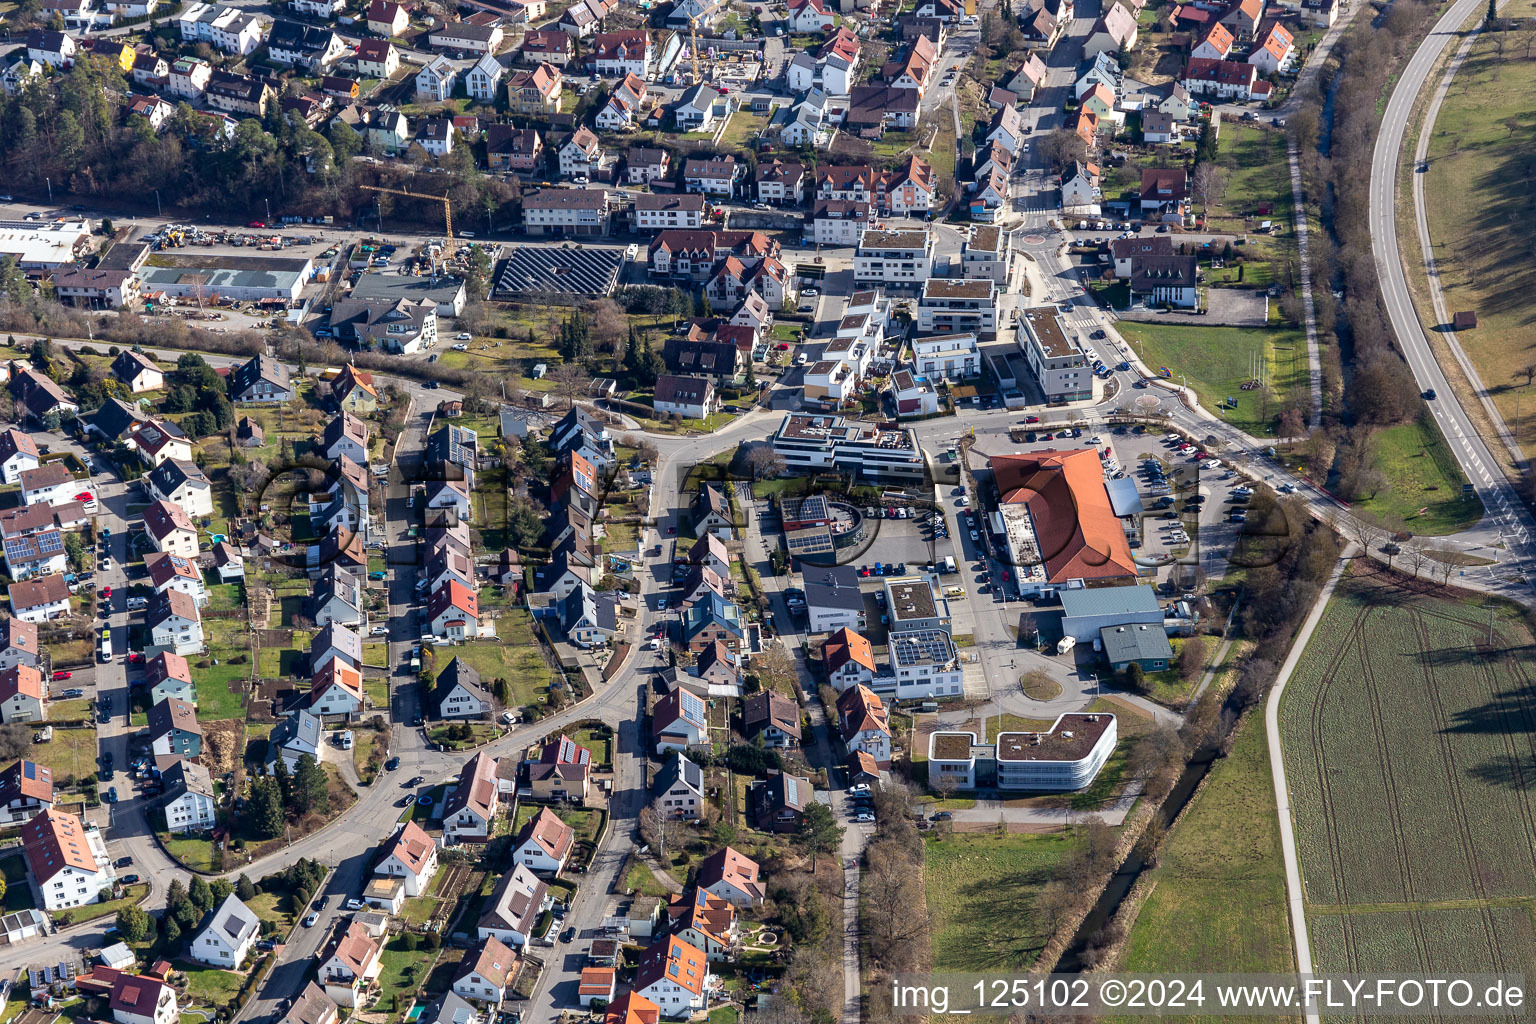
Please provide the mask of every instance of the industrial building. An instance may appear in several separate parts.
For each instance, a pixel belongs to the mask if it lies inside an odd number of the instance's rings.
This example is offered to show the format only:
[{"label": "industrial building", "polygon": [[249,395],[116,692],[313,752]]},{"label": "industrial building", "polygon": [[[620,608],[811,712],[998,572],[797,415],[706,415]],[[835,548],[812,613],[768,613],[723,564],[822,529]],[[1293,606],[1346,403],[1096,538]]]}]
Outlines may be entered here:
[{"label": "industrial building", "polygon": [[159,252],[148,258],[139,270],[145,296],[158,292],[168,296],[211,302],[220,299],[239,301],[257,301],[265,299],[282,299],[291,304],[297,303],[303,288],[313,275],[313,260],[303,257],[262,257],[235,255],[184,254]]},{"label": "industrial building", "polygon": [[13,257],[22,271],[51,270],[75,261],[92,251],[90,226],[86,222],[74,220],[40,221],[0,221],[0,258]]}]

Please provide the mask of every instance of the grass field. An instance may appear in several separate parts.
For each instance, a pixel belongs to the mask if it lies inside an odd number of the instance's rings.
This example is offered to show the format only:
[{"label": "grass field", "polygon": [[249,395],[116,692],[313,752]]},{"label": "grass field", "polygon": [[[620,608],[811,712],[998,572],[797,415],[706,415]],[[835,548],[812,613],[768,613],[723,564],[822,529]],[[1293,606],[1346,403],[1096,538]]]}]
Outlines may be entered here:
[{"label": "grass field", "polygon": [[[1306,388],[1307,366],[1304,334],[1300,329],[1273,328],[1203,327],[1122,321],[1116,327],[1136,348],[1153,373],[1166,366],[1174,383],[1182,383],[1185,376],[1207,409],[1218,412],[1227,396],[1237,399],[1237,407],[1219,412],[1229,423],[1257,436],[1274,436],[1287,394]],[[1272,384],[1267,399],[1260,391],[1242,391],[1241,384],[1250,378],[1250,359],[1254,353],[1262,353],[1269,366]]]},{"label": "grass field", "polygon": [[1155,886],[1131,929],[1121,970],[1154,973],[1205,970],[1223,972],[1280,972],[1294,969],[1267,740],[1261,715],[1251,714],[1242,724],[1230,755],[1214,767],[1201,792],[1168,837],[1158,866],[1148,878]]},{"label": "grass field", "polygon": [[532,617],[525,609],[509,609],[498,621],[498,642],[470,642],[438,653],[438,664],[444,668],[453,657],[459,657],[476,669],[488,685],[498,678],[506,678],[514,690],[513,706],[520,706],[541,701],[547,694],[551,673],[539,650],[537,641],[532,632]]},{"label": "grass field", "polygon": [[1061,859],[1073,849],[1075,840],[1065,835],[1010,834],[1006,835],[961,835],[925,842],[925,884],[932,921],[933,970],[943,971],[998,971],[1020,969],[1033,964],[1049,935],[1049,928],[1033,920],[1030,912],[1033,900]]},{"label": "grass field", "polygon": [[[1515,423],[1517,370],[1536,362],[1536,336],[1531,335],[1532,293],[1536,286],[1536,265],[1529,222],[1536,206],[1527,168],[1531,147],[1536,144],[1536,118],[1529,100],[1536,91],[1536,61],[1498,57],[1495,38],[1487,33],[1472,47],[1441,107],[1429,145],[1429,166],[1424,183],[1431,244],[1449,312],[1476,310],[1478,328],[1457,334],[1506,422],[1526,445],[1536,439],[1536,387],[1519,387],[1519,423]],[[1533,7],[1525,0],[1514,0],[1501,11],[1505,17],[1530,16]],[[1524,42],[1516,39],[1511,51],[1523,57]]]},{"label": "grass field", "polygon": [[1293,204],[1284,133],[1228,122],[1222,125],[1218,151],[1218,163],[1227,169],[1227,183],[1221,200],[1211,206],[1208,221],[1214,231],[1240,233],[1258,226],[1263,219],[1283,222],[1289,232]]},{"label": "grass field", "polygon": [[56,783],[68,775],[78,779],[97,772],[97,737],[94,727],[78,729],[55,728],[52,740],[47,743],[33,746],[27,757],[50,768]]},{"label": "grass field", "polygon": [[1530,971],[1536,964],[1530,913],[1536,908],[1536,823],[1529,790],[1536,773],[1530,737],[1536,722],[1532,687],[1531,632],[1516,608],[1461,601],[1415,592],[1358,563],[1331,602],[1286,691],[1280,722],[1319,972],[1416,969]]},{"label": "grass field", "polygon": [[6,891],[2,907],[8,913],[33,908],[35,904],[28,878],[26,862],[19,850],[14,854],[0,858],[0,878],[4,879]]},{"label": "grass field", "polygon": [[[1370,499],[1355,504],[1388,522],[1402,522],[1417,535],[1435,536],[1459,532],[1476,523],[1483,514],[1482,502],[1474,495],[1463,497],[1462,485],[1468,481],[1433,422],[1421,421],[1376,430],[1371,437],[1375,446],[1374,465],[1383,473],[1388,485],[1385,491]],[[1428,509],[1423,515],[1417,515],[1419,508]]]},{"label": "grass field", "polygon": [[122,894],[118,899],[55,911],[54,918],[61,927],[79,922],[115,916],[121,908],[135,903],[148,893],[148,885],[142,883],[124,887],[118,891]]}]

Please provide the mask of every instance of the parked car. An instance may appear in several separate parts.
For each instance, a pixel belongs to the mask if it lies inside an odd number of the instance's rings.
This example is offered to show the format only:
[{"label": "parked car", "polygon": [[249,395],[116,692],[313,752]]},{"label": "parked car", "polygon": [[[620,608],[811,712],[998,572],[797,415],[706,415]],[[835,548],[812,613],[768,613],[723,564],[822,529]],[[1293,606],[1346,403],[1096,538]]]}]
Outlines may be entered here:
[{"label": "parked car", "polygon": [[395,756],[388,759],[385,763],[385,767],[387,771],[394,771],[398,769],[400,762],[399,756]]},{"label": "parked car", "polygon": [[316,924],[318,920],[318,914],[312,913],[303,918],[303,927],[310,928]]},{"label": "parked car", "polygon": [[133,885],[140,882],[140,876],[136,874],[123,875],[119,880],[120,884],[125,885]]},{"label": "parked car", "polygon": [[53,681],[58,681],[70,679],[73,676],[71,671],[60,670],[53,672],[51,677]]}]

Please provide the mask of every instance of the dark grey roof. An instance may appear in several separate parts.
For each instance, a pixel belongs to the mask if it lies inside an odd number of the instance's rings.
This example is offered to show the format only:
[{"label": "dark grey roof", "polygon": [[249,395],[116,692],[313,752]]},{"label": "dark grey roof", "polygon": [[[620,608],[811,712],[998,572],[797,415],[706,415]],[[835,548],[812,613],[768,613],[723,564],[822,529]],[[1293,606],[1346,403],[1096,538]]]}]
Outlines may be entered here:
[{"label": "dark grey roof", "polygon": [[807,606],[815,608],[834,608],[859,611],[864,609],[863,597],[860,590],[858,573],[852,566],[835,566],[824,568],[806,567],[804,578]]},{"label": "dark grey roof", "polygon": [[674,757],[661,769],[655,780],[654,788],[657,793],[663,793],[669,790],[680,781],[690,789],[702,793],[702,772],[699,766],[687,758],[680,752],[676,752]]},{"label": "dark grey roof", "polygon": [[433,689],[434,702],[440,706],[443,699],[456,687],[462,687],[473,696],[484,703],[489,704],[493,701],[492,695],[484,685],[481,675],[475,668],[455,656],[438,676]]},{"label": "dark grey roof", "polygon": [[119,399],[113,397],[107,399],[97,411],[86,417],[87,423],[109,440],[120,440],[134,423],[143,421],[147,418],[146,414]]}]

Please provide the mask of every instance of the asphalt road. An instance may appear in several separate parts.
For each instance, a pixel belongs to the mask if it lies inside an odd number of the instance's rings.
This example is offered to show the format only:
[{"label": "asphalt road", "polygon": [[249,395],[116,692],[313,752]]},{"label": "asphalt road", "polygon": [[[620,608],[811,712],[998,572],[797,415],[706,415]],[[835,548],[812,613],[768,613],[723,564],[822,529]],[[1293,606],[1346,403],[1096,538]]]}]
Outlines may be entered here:
[{"label": "asphalt road", "polygon": [[[1502,473],[1486,443],[1454,393],[1430,345],[1409,291],[1397,230],[1397,171],[1411,112],[1441,54],[1460,37],[1458,28],[1482,6],[1477,0],[1458,0],[1439,20],[1403,70],[1387,102],[1372,160],[1369,199],[1369,215],[1374,254],[1389,318],[1398,343],[1422,391],[1434,391],[1438,397],[1426,403],[1449,446],[1486,508],[1485,523],[1493,527],[1527,581],[1536,580],[1531,563],[1533,520]],[[1529,581],[1518,598],[1529,605],[1534,597]]]}]

